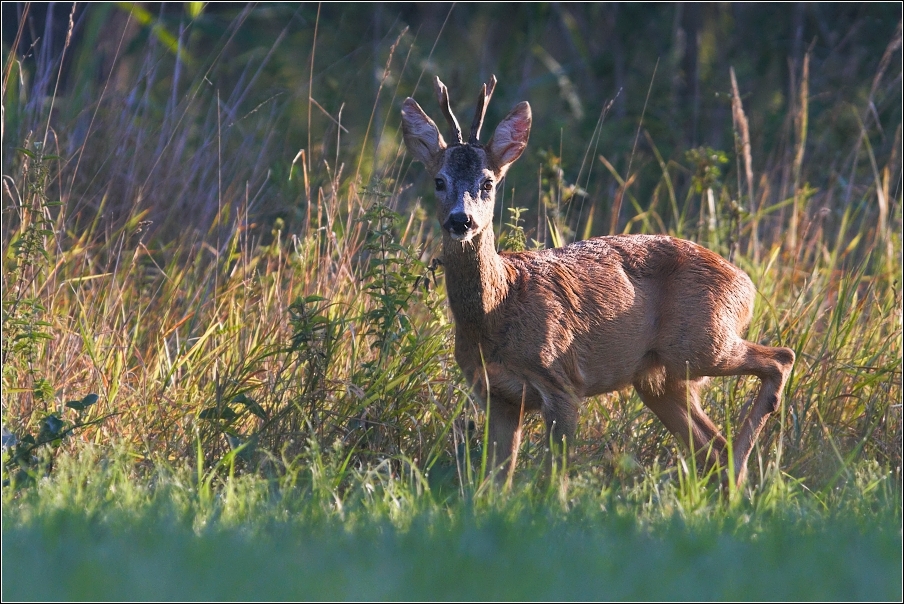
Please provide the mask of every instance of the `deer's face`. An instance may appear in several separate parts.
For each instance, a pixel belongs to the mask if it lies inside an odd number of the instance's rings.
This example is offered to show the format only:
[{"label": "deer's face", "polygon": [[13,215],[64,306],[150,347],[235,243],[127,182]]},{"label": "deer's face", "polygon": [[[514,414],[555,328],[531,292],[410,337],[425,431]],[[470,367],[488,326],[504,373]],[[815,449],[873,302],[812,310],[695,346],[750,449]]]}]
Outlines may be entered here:
[{"label": "deer's face", "polygon": [[440,223],[453,239],[466,242],[492,225],[496,187],[512,163],[520,156],[527,144],[531,123],[531,110],[526,102],[519,103],[499,125],[489,143],[483,146],[477,140],[488,97],[485,87],[480,99],[469,142],[463,143],[457,122],[448,107],[448,98],[446,89],[437,78],[437,91],[450,125],[451,144],[447,145],[435,124],[412,98],[404,100],[402,112],[402,126],[407,149],[417,160],[422,162],[434,179],[437,202],[437,215]]},{"label": "deer's face", "polygon": [[434,180],[437,202],[437,216],[442,226],[454,239],[466,241],[492,224],[495,201],[495,188],[501,177],[489,164],[487,154],[484,148],[465,144],[448,147],[443,153],[443,160],[438,171],[434,176]]}]

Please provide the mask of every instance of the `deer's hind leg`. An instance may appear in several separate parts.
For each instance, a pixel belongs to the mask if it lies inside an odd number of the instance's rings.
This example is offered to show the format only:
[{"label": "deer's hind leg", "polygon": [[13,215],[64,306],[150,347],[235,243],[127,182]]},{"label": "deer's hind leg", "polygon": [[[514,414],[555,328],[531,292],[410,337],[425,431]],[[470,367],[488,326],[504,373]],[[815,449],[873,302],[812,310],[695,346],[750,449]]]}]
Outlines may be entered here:
[{"label": "deer's hind leg", "polygon": [[789,376],[795,360],[795,353],[790,348],[765,346],[739,339],[732,351],[709,375],[717,376],[740,375],[753,375],[761,379],[761,387],[754,401],[742,411],[742,424],[733,443],[733,459],[737,486],[742,484],[746,477],[746,468],[749,456],[769,416],[780,408],[782,392]]},{"label": "deer's hind leg", "polygon": [[645,380],[636,380],[634,385],[641,399],[663,423],[672,434],[678,437],[695,456],[699,464],[707,471],[717,466],[724,467],[726,440],[700,406],[699,391],[707,380],[703,378],[684,380],[669,377],[662,382],[653,384]]}]

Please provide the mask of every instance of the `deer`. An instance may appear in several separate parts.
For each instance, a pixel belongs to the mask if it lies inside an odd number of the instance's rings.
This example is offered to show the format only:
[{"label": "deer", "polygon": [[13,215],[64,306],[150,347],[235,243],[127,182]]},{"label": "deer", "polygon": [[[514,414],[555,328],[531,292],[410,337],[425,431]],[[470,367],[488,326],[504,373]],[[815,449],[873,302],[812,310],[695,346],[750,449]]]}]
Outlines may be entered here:
[{"label": "deer", "polygon": [[[442,257],[448,301],[454,320],[454,356],[471,388],[486,410],[492,468],[514,470],[525,411],[541,413],[552,450],[562,452],[575,439],[581,400],[633,386],[642,401],[704,468],[721,477],[723,487],[744,485],[749,456],[770,415],[780,409],[783,392],[796,358],[791,348],[766,346],[743,339],[752,317],[756,289],[748,274],[717,254],[693,242],[664,235],[629,234],[595,237],[558,248],[535,251],[497,252],[492,224],[497,187],[526,147],[533,119],[529,102],[519,102],[498,125],[487,144],[478,142],[484,118],[497,81],[494,75],[481,87],[467,143],[451,107],[448,89],[436,76],[434,88],[448,127],[447,139],[411,96],[402,103],[402,134],[407,151],[434,178],[437,216],[442,230]],[[756,396],[740,409],[743,420],[731,445],[701,407],[701,390],[711,377],[753,375],[762,382]]]}]

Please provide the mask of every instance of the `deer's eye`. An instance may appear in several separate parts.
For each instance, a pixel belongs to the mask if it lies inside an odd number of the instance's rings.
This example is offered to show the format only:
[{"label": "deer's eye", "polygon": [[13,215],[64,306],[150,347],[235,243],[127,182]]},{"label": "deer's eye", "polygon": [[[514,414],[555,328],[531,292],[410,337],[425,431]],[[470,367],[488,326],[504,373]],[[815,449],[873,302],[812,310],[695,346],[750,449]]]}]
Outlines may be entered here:
[{"label": "deer's eye", "polygon": [[435,180],[435,187],[437,191],[443,191],[446,189],[446,185],[444,181],[442,179],[438,178],[436,179]]},{"label": "deer's eye", "polygon": [[493,190],[494,186],[494,184],[492,180],[486,180],[482,185],[482,189],[485,191],[489,192]]}]

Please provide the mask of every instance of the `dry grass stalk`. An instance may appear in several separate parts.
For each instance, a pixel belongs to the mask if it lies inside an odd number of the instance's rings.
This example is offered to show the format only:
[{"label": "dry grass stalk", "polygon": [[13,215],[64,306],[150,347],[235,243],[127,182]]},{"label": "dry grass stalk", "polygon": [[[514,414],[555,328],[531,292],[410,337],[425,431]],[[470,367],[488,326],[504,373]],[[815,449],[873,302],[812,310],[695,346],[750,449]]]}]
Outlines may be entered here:
[{"label": "dry grass stalk", "polygon": [[791,250],[796,253],[797,247],[797,235],[799,227],[800,195],[799,197],[800,178],[806,144],[808,121],[809,79],[809,72],[810,50],[804,56],[799,93],[799,101],[798,110],[794,117],[797,140],[793,168],[794,182],[793,203],[788,232],[788,245]]},{"label": "dry grass stalk", "polygon": [[741,99],[734,69],[731,67],[730,72],[732,91],[732,114],[737,134],[740,138],[741,153],[744,160],[745,175],[747,182],[747,191],[751,214],[754,218],[751,224],[751,239],[752,255],[755,261],[759,261],[759,239],[756,200],[754,192],[754,178],[752,166],[752,160],[748,121],[742,105]]}]

